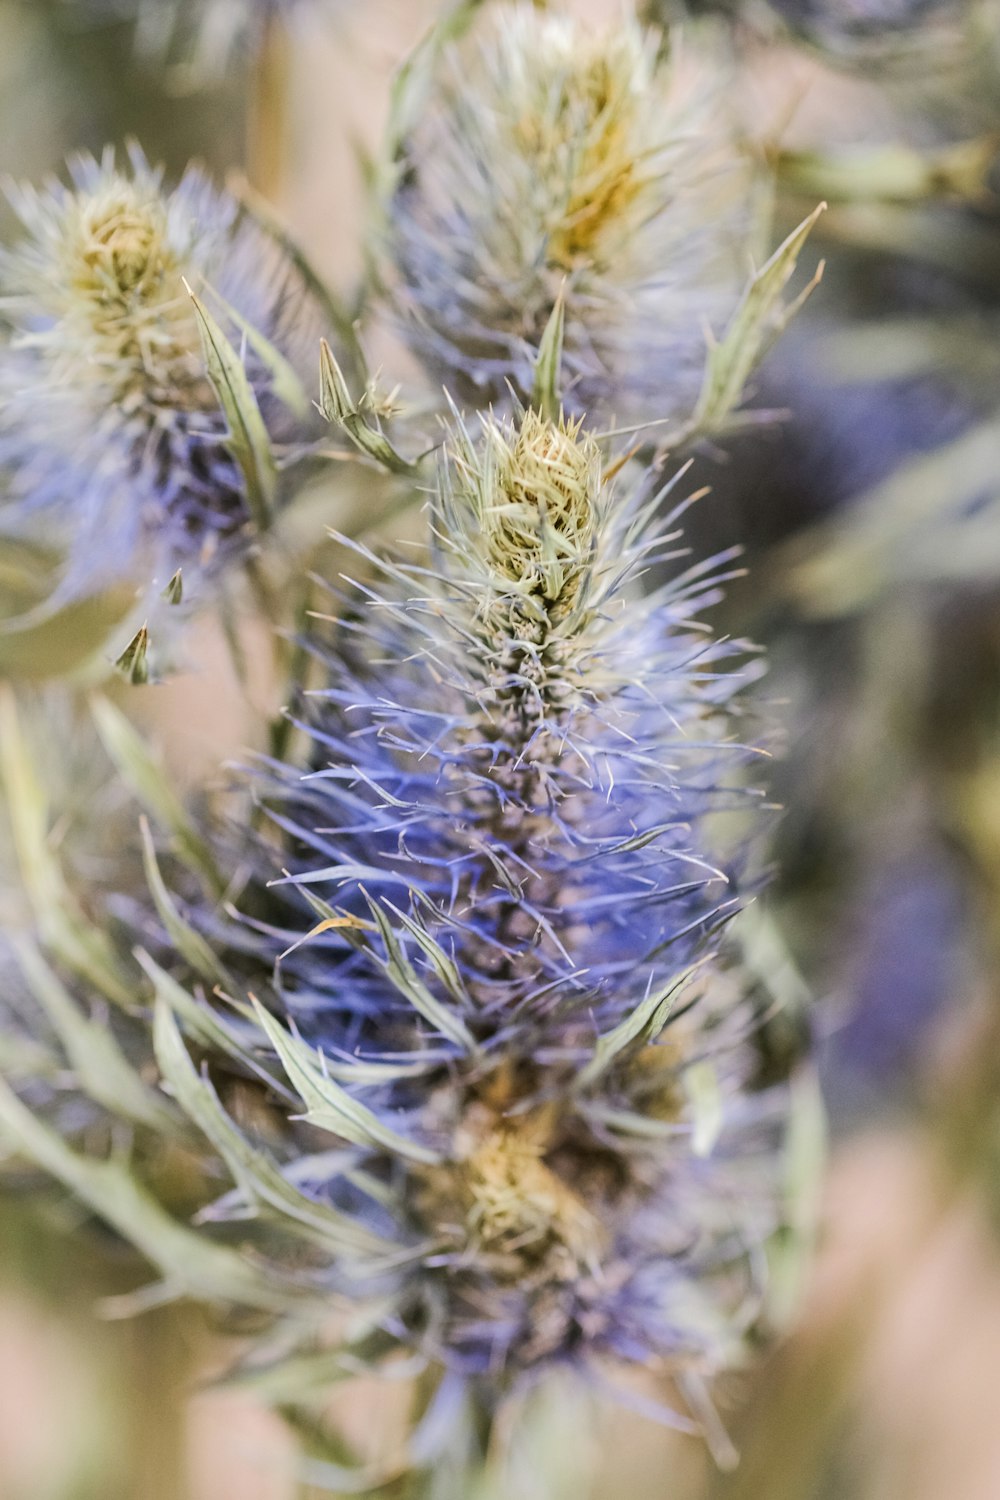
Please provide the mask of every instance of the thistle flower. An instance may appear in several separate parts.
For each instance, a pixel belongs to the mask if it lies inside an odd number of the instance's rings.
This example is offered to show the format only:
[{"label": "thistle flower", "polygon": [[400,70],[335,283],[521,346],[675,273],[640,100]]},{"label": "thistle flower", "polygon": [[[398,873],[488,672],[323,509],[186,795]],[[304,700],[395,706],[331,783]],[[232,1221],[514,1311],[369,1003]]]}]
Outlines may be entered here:
[{"label": "thistle flower", "polygon": [[600,31],[525,4],[505,4],[490,12],[468,41],[445,49],[433,93],[403,112],[386,234],[394,275],[393,296],[408,339],[421,359],[466,401],[503,403],[510,387],[525,401],[530,397],[535,354],[561,288],[566,298],[565,367],[567,404],[574,412],[631,422],[690,416],[703,382],[707,328],[720,332],[736,305],[745,279],[753,177],[726,110],[720,79],[701,58],[629,19]]},{"label": "thistle flower", "polygon": [[[699,1421],[707,1379],[734,1360],[761,1307],[761,1250],[782,1219],[781,1142],[788,1102],[784,1085],[758,1092],[752,1034],[756,1000],[723,930],[753,882],[745,748],[732,737],[743,652],[710,636],[699,615],[717,596],[726,560],[684,564],[658,475],[620,475],[579,421],[527,412],[472,432],[455,418],[431,499],[432,557],[405,562],[355,549],[368,579],[334,594],[333,622],[308,639],[311,667],[293,717],[299,754],[248,767],[242,783],[260,806],[249,846],[200,897],[189,873],[207,868],[174,818],[167,878],[146,847],[155,912],[141,918],[142,966],[155,994],[155,1051],[166,1088],[208,1141],[200,1181],[225,1167],[236,1184],[187,1230],[148,1202],[83,1178],[84,1197],[163,1267],[170,1288],[281,1313],[274,1349],[316,1339],[332,1307],[350,1307],[359,1358],[374,1364],[402,1345],[491,1412],[508,1391],[560,1364],[595,1375],[606,1363],[669,1374]],[[0,1121],[79,1192],[81,1154],[58,1157],[50,1134],[39,1147],[10,1093],[0,1091]],[[286,1406],[299,1374],[316,1388],[308,1353],[275,1378]],[[132,782],[161,814],[165,799],[133,767]],[[674,573],[644,596],[642,575],[654,568]],[[132,1014],[144,1015],[149,993],[136,975]],[[229,995],[235,1010],[208,1004],[205,989]],[[238,1219],[243,1251],[219,1235]]]},{"label": "thistle flower", "polygon": [[199,292],[247,338],[244,371],[270,441],[290,455],[309,432],[308,422],[284,405],[294,369],[310,346],[312,310],[299,279],[283,253],[229,195],[215,189],[197,168],[190,168],[176,188],[170,191],[134,146],[123,169],[109,149],[100,160],[79,156],[70,163],[71,184],[12,188],[9,195],[26,233],[0,255],[0,314],[8,329],[0,353],[0,468],[6,492],[0,505],[0,523],[7,534],[45,543],[65,557],[64,594],[83,594],[116,579],[158,575],[161,587],[180,564],[205,569],[246,541],[253,528],[251,484],[227,433],[227,418],[207,372],[197,308],[184,284]]},{"label": "thistle flower", "polygon": [[[738,905],[745,853],[730,847],[721,870],[708,826],[744,804],[738,770],[747,753],[727,740],[724,711],[740,675],[722,668],[732,649],[706,636],[695,615],[718,591],[712,568],[693,566],[643,599],[638,575],[673,549],[676,536],[653,518],[661,496],[641,485],[624,495],[604,476],[602,451],[575,420],[549,421],[530,411],[508,425],[486,420],[480,442],[458,423],[433,503],[434,567],[377,562],[386,588],[340,605],[334,650],[322,658],[331,685],[312,694],[302,726],[314,744],[314,770],[304,779],[273,765],[262,782],[263,802],[286,835],[290,886],[328,914],[316,935],[279,962],[276,1004],[295,1029],[266,1028],[296,1088],[321,1079],[326,1058],[350,1101],[364,1107],[367,1169],[397,1185],[392,1201],[400,1243],[437,1246],[401,1276],[396,1327],[439,1360],[472,1374],[512,1375],[543,1362],[605,1354],[691,1373],[722,1365],[734,1352],[733,1307],[747,1294],[748,1254],[773,1221],[761,1163],[743,1157],[761,1122],[745,1090],[747,1009],[735,977],[710,959],[711,937]],[[707,1087],[736,1134],[713,1158],[696,1100]]]}]

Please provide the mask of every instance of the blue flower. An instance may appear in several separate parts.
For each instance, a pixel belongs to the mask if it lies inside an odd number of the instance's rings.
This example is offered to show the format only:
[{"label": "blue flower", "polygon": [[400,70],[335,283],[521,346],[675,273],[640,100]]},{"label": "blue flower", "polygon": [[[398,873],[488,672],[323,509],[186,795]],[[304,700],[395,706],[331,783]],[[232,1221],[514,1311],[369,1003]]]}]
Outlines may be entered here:
[{"label": "blue flower", "polygon": [[[700,1378],[734,1357],[762,1243],[779,1219],[780,1092],[755,1097],[748,989],[721,936],[748,882],[746,748],[732,737],[737,647],[713,639],[699,616],[717,596],[722,563],[682,564],[673,518],[658,520],[669,483],[609,480],[601,448],[575,421],[548,422],[531,411],[474,436],[459,422],[451,433],[431,504],[433,559],[404,562],[359,552],[366,580],[333,598],[329,636],[311,640],[315,670],[295,721],[311,746],[307,771],[271,760],[250,781],[276,832],[258,858],[284,869],[266,902],[250,902],[248,945],[275,961],[275,982],[262,1021],[268,1072],[280,1065],[313,1123],[354,1143],[348,1166],[312,1173],[313,1191],[396,1248],[392,1332],[465,1376],[493,1376],[496,1390],[553,1361],[589,1364],[602,1357]],[[334,1261],[334,1284],[357,1295],[373,1270],[351,1256]],[[643,592],[650,572],[670,577]]]}]

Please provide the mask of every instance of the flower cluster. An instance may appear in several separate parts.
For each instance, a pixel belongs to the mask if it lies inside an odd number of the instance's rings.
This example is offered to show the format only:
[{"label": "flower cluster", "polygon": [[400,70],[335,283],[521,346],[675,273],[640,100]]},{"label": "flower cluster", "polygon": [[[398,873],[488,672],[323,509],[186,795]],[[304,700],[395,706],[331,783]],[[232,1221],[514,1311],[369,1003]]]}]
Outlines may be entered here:
[{"label": "flower cluster", "polygon": [[[730,925],[761,882],[755,735],[741,695],[757,664],[747,644],[716,638],[704,618],[729,574],[732,553],[695,562],[681,543],[679,484],[645,446],[622,450],[607,422],[674,417],[685,435],[720,430],[764,345],[789,314],[780,301],[811,219],[742,287],[750,173],[695,62],[632,20],[597,36],[533,6],[500,4],[457,41],[473,5],[449,15],[398,88],[389,233],[396,301],[414,345],[479,412],[466,418],[450,396],[442,441],[411,461],[386,436],[395,409],[367,376],[349,317],[328,316],[351,348],[348,371],[321,345],[319,411],[407,503],[427,498],[425,542],[392,551],[340,536],[355,576],[330,583],[283,663],[289,706],[263,754],[233,774],[238,816],[174,793],[126,713],[94,694],[83,738],[111,758],[114,813],[87,830],[82,868],[53,851],[70,824],[50,807],[9,693],[0,694],[2,768],[33,933],[9,931],[19,1021],[0,1090],[0,1133],[146,1256],[163,1278],[147,1299],[184,1295],[264,1314],[285,1407],[342,1359],[372,1367],[399,1354],[490,1420],[508,1395],[558,1364],[595,1378],[605,1365],[658,1375],[664,1410],[690,1429],[713,1425],[707,1384],[735,1361],[765,1312],[766,1250],[784,1219],[784,1154],[792,1092],[780,1067],[764,1070],[754,1036],[765,996]],[[61,601],[93,596],[110,579],[210,571],[253,535],[262,547],[284,472],[315,443],[298,373],[316,344],[318,281],[284,241],[192,168],[172,192],[135,148],[123,169],[111,154],[73,163],[72,184],[14,191],[23,237],[0,255],[0,467],[6,532],[30,546],[45,529],[65,557]],[[150,822],[121,836],[121,799]],[[433,99],[413,81],[443,73]],[[432,1461],[427,1432],[408,1461]]]},{"label": "flower cluster", "polygon": [[[381,1332],[498,1399],[525,1373],[559,1362],[588,1367],[601,1360],[661,1369],[694,1386],[732,1360],[759,1303],[759,1250],[781,1220],[780,1159],[784,1090],[755,1093],[751,998],[722,933],[748,886],[748,750],[732,736],[741,652],[712,638],[699,615],[717,595],[721,564],[687,566],[662,502],[671,484],[608,477],[601,447],[573,420],[548,421],[531,410],[474,435],[459,421],[451,432],[431,505],[434,558],[412,563],[360,553],[368,578],[335,598],[334,624],[309,638],[313,682],[294,714],[303,756],[251,766],[244,781],[262,811],[237,925],[212,899],[159,895],[162,952],[145,962],[157,988],[157,1057],[168,1086],[234,1174],[235,1189],[210,1210],[208,1222],[260,1214],[272,1288],[372,1302]],[[195,998],[206,980],[234,998],[244,1020],[231,1019]],[[224,1105],[236,1078],[258,1101],[235,1116]],[[183,1034],[214,1080],[198,1080]]]}]

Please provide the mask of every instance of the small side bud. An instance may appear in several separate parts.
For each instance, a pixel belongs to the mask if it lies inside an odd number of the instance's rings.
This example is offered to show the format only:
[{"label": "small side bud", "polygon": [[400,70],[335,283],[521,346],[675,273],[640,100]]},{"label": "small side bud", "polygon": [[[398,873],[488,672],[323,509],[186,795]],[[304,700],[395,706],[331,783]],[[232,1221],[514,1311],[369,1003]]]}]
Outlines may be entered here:
[{"label": "small side bud", "polygon": [[133,685],[146,685],[149,681],[149,663],[148,659],[149,635],[145,622],[137,631],[121,654],[114,662],[115,669],[128,681]]},{"label": "small side bud", "polygon": [[182,569],[177,569],[163,590],[161,596],[169,605],[174,606],[180,605],[183,599],[183,590]]},{"label": "small side bud", "polygon": [[[418,467],[401,456],[384,435],[376,411],[376,402],[370,389],[358,402],[353,399],[343,372],[325,338],[320,345],[320,398],[318,409],[327,421],[340,427],[358,450],[390,473],[412,475]],[[369,421],[369,414],[376,417]]]}]

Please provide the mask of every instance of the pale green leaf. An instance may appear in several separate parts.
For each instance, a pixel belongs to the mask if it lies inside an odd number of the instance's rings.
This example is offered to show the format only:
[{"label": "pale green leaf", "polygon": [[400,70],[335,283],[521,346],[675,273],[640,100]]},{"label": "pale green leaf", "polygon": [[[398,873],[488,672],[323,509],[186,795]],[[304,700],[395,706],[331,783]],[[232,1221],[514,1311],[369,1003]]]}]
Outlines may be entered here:
[{"label": "pale green leaf", "polygon": [[21,1101],[5,1081],[0,1078],[0,1132],[23,1154],[64,1186],[133,1245],[160,1271],[173,1294],[273,1311],[286,1310],[295,1298],[293,1292],[279,1289],[268,1276],[237,1251],[212,1241],[206,1233],[193,1230],[172,1219],[131,1173],[126,1164],[116,1159],[95,1161],[76,1152],[56,1132],[35,1116]]},{"label": "pale green leaf", "polygon": [[255,1010],[260,1024],[275,1048],[289,1079],[306,1105],[308,1122],[345,1140],[371,1148],[379,1148],[410,1160],[430,1165],[438,1164],[441,1159],[437,1153],[398,1134],[332,1079],[322,1068],[321,1055],[287,1031],[256,1001]]},{"label": "pale green leaf", "polygon": [[[393,985],[435,1029],[466,1053],[475,1054],[478,1050],[477,1044],[465,1024],[450,1007],[438,1000],[423,982],[409,961],[380,904],[366,895],[367,902],[386,950],[386,958],[379,961]],[[406,922],[407,927],[416,937],[416,925]],[[441,956],[447,970],[446,955]]]},{"label": "pale green leaf", "polygon": [[170,1004],[161,997],[157,999],[154,1024],[154,1043],[158,1065],[181,1107],[219,1152],[248,1204],[263,1204],[290,1222],[297,1231],[305,1231],[312,1241],[330,1250],[375,1254],[390,1247],[355,1220],[324,1203],[309,1198],[285,1178],[274,1161],[251,1144],[238,1129],[222,1105],[209,1078],[197,1072],[185,1046]]},{"label": "pale green leaf", "polygon": [[169,1134],[176,1124],[170,1112],[129,1062],[110,1029],[85,1014],[32,943],[23,937],[13,936],[11,940],[22,973],[61,1041],[75,1074],[75,1081],[83,1092],[114,1114]]},{"label": "pale green leaf", "polygon": [[188,288],[198,322],[205,357],[207,373],[220,402],[229,428],[228,445],[243,475],[251,515],[261,530],[267,530],[272,516],[277,489],[277,471],[268,434],[253,390],[241,359],[221,328],[192,290]]},{"label": "pale green leaf", "polygon": [[818,281],[822,267],[792,305],[783,304],[782,295],[796,267],[798,259],[807,238],[826,205],[821,203],[784,241],[760,270],[752,276],[721,340],[709,349],[701,393],[692,418],[673,441],[680,443],[721,430],[740,403],[747,380],[760,360]]},{"label": "pale green leaf", "polygon": [[207,291],[234,324],[239,327],[269,373],[271,380],[271,388],[276,398],[294,415],[300,419],[307,417],[311,409],[310,399],[303,383],[291,363],[253,324],[248,321],[213,288],[208,286]]},{"label": "pale green leaf", "polygon": [[339,426],[357,449],[391,473],[410,476],[418,472],[418,467],[402,457],[391,445],[378,424],[370,420],[362,406],[351,394],[343,372],[325,338],[321,341],[320,360],[320,412],[326,420]]},{"label": "pale green leaf", "polygon": [[233,989],[233,981],[205,938],[185,920],[165,884],[158,863],[148,822],[143,817],[140,821],[143,849],[143,862],[147,880],[156,909],[175,948],[205,980],[224,989]]},{"label": "pale green leaf", "polygon": [[61,867],[50,846],[47,797],[35,767],[32,753],[22,734],[14,691],[7,685],[0,684],[0,769],[21,877],[42,939],[51,952],[75,974],[94,985],[102,995],[128,1010],[135,1004],[133,990],[105,933],[84,916],[68,888]]},{"label": "pale green leaf", "polygon": [[540,341],[535,366],[533,391],[531,405],[550,421],[557,421],[561,413],[560,383],[565,323],[565,280],[562,285]]},{"label": "pale green leaf", "polygon": [[91,701],[92,713],[103,745],[128,786],[163,831],[171,836],[177,855],[191,868],[205,877],[217,893],[221,891],[223,883],[208,845],[154,758],[147,744],[128,719],[105,696],[97,695]]},{"label": "pale green leaf", "polygon": [[655,1040],[665,1026],[681,992],[701,965],[697,964],[688,967],[661,989],[652,992],[617,1026],[599,1039],[591,1058],[577,1077],[576,1084],[577,1089],[586,1089],[598,1081],[618,1059],[629,1052],[633,1052]]}]

